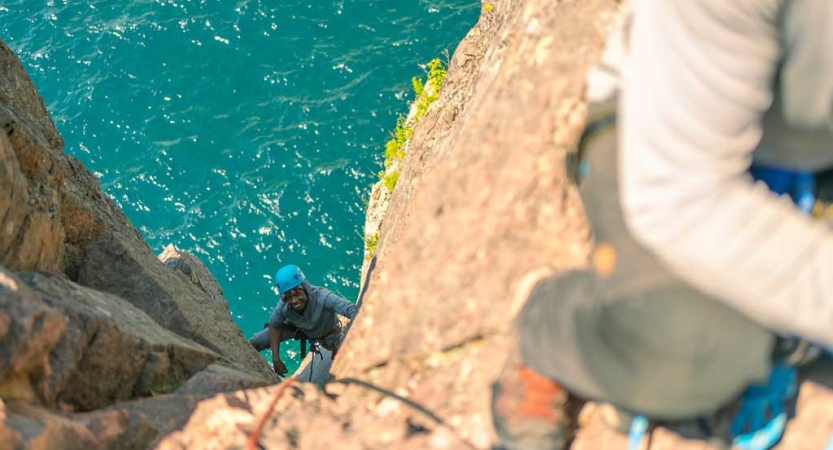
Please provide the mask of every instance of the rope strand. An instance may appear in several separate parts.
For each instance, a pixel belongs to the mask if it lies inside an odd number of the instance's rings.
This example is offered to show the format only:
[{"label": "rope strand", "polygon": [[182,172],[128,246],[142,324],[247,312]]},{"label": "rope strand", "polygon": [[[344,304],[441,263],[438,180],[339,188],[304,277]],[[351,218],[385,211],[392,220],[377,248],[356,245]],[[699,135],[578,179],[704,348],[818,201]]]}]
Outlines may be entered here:
[{"label": "rope strand", "polygon": [[275,407],[279,399],[286,388],[296,380],[296,376],[294,375],[281,383],[276,390],[267,408],[260,417],[255,428],[249,436],[247,450],[257,450],[259,436],[267,419]]}]

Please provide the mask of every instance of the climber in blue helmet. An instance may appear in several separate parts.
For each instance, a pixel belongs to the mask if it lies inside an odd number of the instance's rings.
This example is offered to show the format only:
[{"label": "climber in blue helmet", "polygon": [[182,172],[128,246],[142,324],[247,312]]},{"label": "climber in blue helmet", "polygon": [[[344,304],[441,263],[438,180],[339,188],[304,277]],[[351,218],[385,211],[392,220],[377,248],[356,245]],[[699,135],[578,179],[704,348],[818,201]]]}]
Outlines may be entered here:
[{"label": "climber in blue helmet", "polygon": [[280,357],[280,342],[299,337],[316,341],[323,347],[335,353],[339,347],[344,337],[344,331],[337,315],[338,314],[353,320],[357,311],[357,306],[325,288],[311,285],[297,265],[287,265],[280,268],[276,274],[275,281],[281,300],[273,310],[267,327],[250,339],[250,343],[259,351],[271,348],[274,369],[277,374],[282,376],[287,373],[287,369]]}]

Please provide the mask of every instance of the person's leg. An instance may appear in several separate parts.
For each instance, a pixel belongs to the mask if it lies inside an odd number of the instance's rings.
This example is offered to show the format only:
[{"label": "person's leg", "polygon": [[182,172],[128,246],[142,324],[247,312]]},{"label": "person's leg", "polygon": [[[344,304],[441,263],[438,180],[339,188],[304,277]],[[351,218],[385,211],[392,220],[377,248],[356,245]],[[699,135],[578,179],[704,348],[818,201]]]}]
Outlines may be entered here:
[{"label": "person's leg", "polygon": [[546,280],[535,288],[520,316],[519,327],[521,352],[525,363],[534,370],[561,383],[572,392],[582,397],[611,403],[630,411],[659,419],[688,419],[713,412],[737,396],[751,383],[765,380],[770,369],[772,334],[713,299],[685,286],[662,286],[610,292],[605,289],[610,286],[592,270],[568,272]]},{"label": "person's leg", "polygon": [[[536,287],[519,319],[523,354],[527,364],[584,395],[607,401],[643,414],[670,419],[690,417],[712,411],[728,401],[749,383],[766,379],[769,371],[773,337],[770,332],[719,301],[688,285],[673,274],[653,255],[632,238],[626,227],[619,203],[615,129],[610,129],[585,143],[585,159],[589,169],[580,186],[581,197],[594,234],[596,253],[594,268],[555,276]],[[548,357],[554,353],[564,354],[564,364],[554,364],[559,358]]]},{"label": "person's leg", "polygon": [[[268,325],[249,339],[249,343],[259,352],[270,348],[270,342],[269,333],[270,327]],[[291,339],[295,337],[295,329],[288,327],[281,327],[281,342]]]},{"label": "person's leg", "polygon": [[[766,379],[770,365],[773,337],[769,331],[716,300],[682,282],[630,236],[625,225],[618,198],[615,130],[609,129],[584,142],[584,174],[580,189],[587,216],[593,230],[596,246],[592,268],[556,274],[536,286],[518,318],[519,337],[523,366],[548,379],[556,381],[571,392],[584,398],[611,403],[627,410],[661,419],[678,419],[695,417],[715,410],[740,393],[748,383]],[[506,390],[496,392],[493,402],[496,429],[504,442],[512,438],[499,423],[514,423],[504,415],[519,413],[497,409]],[[513,395],[524,395],[522,390],[516,390]],[[553,425],[564,428],[566,421]]]}]

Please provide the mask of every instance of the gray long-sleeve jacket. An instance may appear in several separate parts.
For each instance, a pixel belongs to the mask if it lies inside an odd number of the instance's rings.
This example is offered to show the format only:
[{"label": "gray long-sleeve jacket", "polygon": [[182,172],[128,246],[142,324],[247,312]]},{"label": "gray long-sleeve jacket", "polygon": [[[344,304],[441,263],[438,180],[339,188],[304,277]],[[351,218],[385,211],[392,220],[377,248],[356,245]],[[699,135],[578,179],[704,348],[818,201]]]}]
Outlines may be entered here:
[{"label": "gray long-sleeve jacket", "polygon": [[669,265],[678,275],[774,330],[796,334],[833,347],[833,231],[825,224],[804,217],[790,201],[753,182],[746,172],[752,161],[789,168],[814,170],[833,165],[833,3],[829,0],[634,0],[619,100],[620,199],[628,226],[634,236]]},{"label": "gray long-sleeve jacket", "polygon": [[288,322],[295,326],[311,338],[315,339],[324,337],[334,329],[336,319],[336,314],[340,314],[350,319],[354,318],[357,310],[356,306],[325,288],[311,285],[305,280],[302,284],[308,296],[308,302],[302,314],[295,311],[284,302],[280,301],[273,311],[269,323],[272,327],[279,327]]}]

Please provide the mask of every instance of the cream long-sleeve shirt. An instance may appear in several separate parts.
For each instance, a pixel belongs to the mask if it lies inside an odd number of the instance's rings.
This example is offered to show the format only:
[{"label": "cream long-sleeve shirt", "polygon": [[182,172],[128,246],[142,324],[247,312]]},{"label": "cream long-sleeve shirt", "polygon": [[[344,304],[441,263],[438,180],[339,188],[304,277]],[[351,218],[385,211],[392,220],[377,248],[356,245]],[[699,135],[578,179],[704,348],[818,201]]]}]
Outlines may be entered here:
[{"label": "cream long-sleeve shirt", "polygon": [[634,236],[667,263],[678,275],[776,331],[799,335],[833,348],[833,232],[826,224],[806,218],[788,199],[778,197],[761,184],[754,184],[746,172],[753,161],[790,168],[817,169],[833,165],[833,0],[634,0],[619,100],[619,144],[621,199],[628,226]]}]

